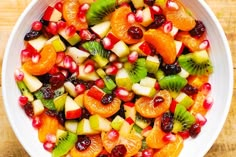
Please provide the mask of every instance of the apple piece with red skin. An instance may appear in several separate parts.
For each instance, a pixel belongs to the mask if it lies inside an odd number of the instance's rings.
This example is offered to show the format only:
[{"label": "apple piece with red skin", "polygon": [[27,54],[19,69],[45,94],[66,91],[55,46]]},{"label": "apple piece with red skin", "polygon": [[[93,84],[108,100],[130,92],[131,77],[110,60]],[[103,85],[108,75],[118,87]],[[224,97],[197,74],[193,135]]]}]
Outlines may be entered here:
[{"label": "apple piece with red skin", "polygon": [[175,40],[174,43],[175,41],[176,50],[177,54],[176,55],[177,57],[181,55],[183,51],[185,46],[184,46],[183,42]]},{"label": "apple piece with red skin", "polygon": [[120,41],[121,40],[116,37],[110,32],[109,32],[106,37],[102,40],[103,45],[105,49],[110,50],[113,48],[116,43]]},{"label": "apple piece with red skin", "polygon": [[32,48],[38,52],[40,52],[42,50],[46,43],[48,39],[41,35],[42,36],[40,36],[35,39],[29,40],[28,43]]},{"label": "apple piece with red skin", "polygon": [[68,119],[75,119],[81,117],[82,113],[82,108],[69,96],[67,96],[65,104],[65,118]]},{"label": "apple piece with red skin", "polygon": [[44,106],[42,102],[40,101],[42,100],[37,99],[33,101],[32,104],[34,115],[35,116],[37,116],[43,113],[44,109]]},{"label": "apple piece with red skin", "polygon": [[120,135],[125,136],[129,135],[131,131],[134,124],[134,122],[132,118],[131,117],[127,117],[129,118],[126,118],[121,127],[119,131]]},{"label": "apple piece with red skin", "polygon": [[44,13],[43,18],[43,20],[47,21],[51,21],[56,22],[62,19],[62,13],[55,8],[50,6],[48,6],[48,7]]},{"label": "apple piece with red skin", "polygon": [[60,36],[61,36],[72,46],[73,46],[78,43],[81,39],[78,33],[76,32],[71,35],[72,34],[68,34],[69,30],[71,27],[69,26],[60,30],[58,31],[60,32],[58,32]]},{"label": "apple piece with red skin", "polygon": [[125,116],[126,118],[130,117],[133,121],[135,121],[136,115],[136,111],[134,103],[130,102],[125,102],[127,103],[124,103]]},{"label": "apple piece with red skin", "polygon": [[101,101],[103,97],[106,93],[101,89],[95,85],[91,87],[87,93],[88,96],[92,97],[97,100]]},{"label": "apple piece with red skin", "polygon": [[146,55],[151,55],[152,54],[152,50],[150,46],[150,44],[145,41],[143,43],[139,45],[139,49]]}]

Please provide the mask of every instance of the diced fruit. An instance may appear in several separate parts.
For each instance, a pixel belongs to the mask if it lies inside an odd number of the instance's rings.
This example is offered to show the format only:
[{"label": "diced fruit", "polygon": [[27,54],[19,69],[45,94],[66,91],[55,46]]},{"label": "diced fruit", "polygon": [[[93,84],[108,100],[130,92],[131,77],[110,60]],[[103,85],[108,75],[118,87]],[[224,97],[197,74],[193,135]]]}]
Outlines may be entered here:
[{"label": "diced fruit", "polygon": [[22,107],[23,106],[29,101],[32,102],[34,99],[33,95],[26,86],[24,82],[22,81],[17,81],[17,85],[20,90],[22,94],[23,95],[19,97],[19,103]]},{"label": "diced fruit", "polygon": [[73,133],[77,133],[78,122],[75,120],[66,120],[65,122],[65,126],[66,130],[67,130]]},{"label": "diced fruit", "polygon": [[135,123],[136,125],[143,129],[144,129],[150,125],[151,123],[151,119],[145,118],[143,117],[139,114],[136,115]]},{"label": "diced fruit", "polygon": [[45,45],[47,41],[47,40],[48,39],[43,36],[39,36],[38,38],[34,39],[28,41],[28,45],[29,43],[33,49],[34,48],[37,52],[40,52],[43,48]]},{"label": "diced fruit", "polygon": [[124,104],[125,116],[127,119],[128,117],[132,118],[133,121],[135,121],[136,113],[136,111],[134,103],[130,102],[127,102]]},{"label": "diced fruit", "polygon": [[66,93],[64,94],[63,94],[53,99],[53,102],[57,111],[62,111],[64,109],[67,96],[67,93]]},{"label": "diced fruit", "polygon": [[57,22],[57,21],[61,20],[62,16],[62,13],[55,8],[54,8],[50,6],[49,5],[45,12],[43,18],[44,20],[49,21]]},{"label": "diced fruit", "polygon": [[142,79],[141,78],[140,85],[143,86],[153,88],[155,88],[156,81],[157,80],[151,77],[147,77],[149,76],[146,77]]},{"label": "diced fruit", "polygon": [[175,40],[176,49],[177,55],[178,56],[182,54],[184,47],[184,46],[183,42]]},{"label": "diced fruit", "polygon": [[118,87],[122,87],[128,90],[131,90],[132,89],[132,85],[133,83],[129,76],[128,72],[123,68],[119,70],[116,75],[115,78],[116,83]]},{"label": "diced fruit", "polygon": [[112,49],[110,50],[113,52],[119,57],[124,57],[128,55],[130,51],[129,52],[129,47],[124,43],[126,42],[124,42],[121,40],[115,44],[114,45]]},{"label": "diced fruit", "polygon": [[121,127],[124,122],[124,119],[118,115],[112,120],[111,124],[112,128],[116,130],[120,130]]},{"label": "diced fruit", "polygon": [[85,119],[83,119],[78,123],[77,132],[78,135],[88,135],[97,134],[100,132],[91,128],[89,120],[84,118]]},{"label": "diced fruit", "polygon": [[194,102],[192,98],[186,94],[182,92],[175,98],[175,101],[182,105],[188,109],[189,108],[193,105]]},{"label": "diced fruit", "polygon": [[90,125],[93,130],[102,131],[106,131],[106,132],[111,130],[112,129],[111,124],[111,122],[105,118],[104,118],[97,114],[90,116],[89,119]]},{"label": "diced fruit", "polygon": [[78,95],[77,98],[76,96],[74,100],[80,107],[84,107],[83,104],[84,94],[82,94]]},{"label": "diced fruit", "polygon": [[62,41],[58,35],[56,35],[54,36],[47,41],[47,44],[52,44],[56,52],[58,52],[65,51],[66,47],[64,43]]},{"label": "diced fruit", "polygon": [[56,143],[58,143],[60,139],[66,136],[68,132],[64,130],[60,129],[58,129],[56,133]]},{"label": "diced fruit", "polygon": [[155,88],[151,87],[143,86],[137,83],[136,83],[132,85],[132,89],[135,94],[148,97],[153,97],[156,93],[156,92]]},{"label": "diced fruit", "polygon": [[95,34],[96,32],[96,36],[97,34],[101,39],[106,36],[110,28],[110,21],[106,21],[95,25],[91,27],[91,29]]},{"label": "diced fruit", "polygon": [[38,100],[34,100],[32,103],[34,114],[36,116],[37,116],[43,113],[44,109],[44,105],[42,104],[41,100],[37,99]]},{"label": "diced fruit", "polygon": [[142,130],[141,135],[145,137],[147,137],[151,131],[152,129],[152,127],[150,126],[148,126]]},{"label": "diced fruit", "polygon": [[[137,43],[130,46],[129,47],[129,48],[131,52],[134,51],[139,52],[137,53],[141,56],[145,56],[151,54],[151,51],[149,47],[145,41],[141,41]],[[143,46],[141,45],[144,45],[145,43],[148,47],[149,48],[148,51],[144,51],[146,50],[144,49],[139,48]]]},{"label": "diced fruit", "polygon": [[77,35],[79,34],[75,32],[73,35],[68,35],[67,30],[68,32],[69,27],[65,27],[67,28],[62,29],[58,32],[69,44],[73,46],[79,42],[81,40],[79,35]]},{"label": "diced fruit", "polygon": [[136,9],[144,7],[144,1],[142,0],[131,0],[131,1]]},{"label": "diced fruit", "polygon": [[205,108],[204,108],[203,104],[204,106],[204,102],[206,97],[203,93],[199,92],[198,93],[194,98],[194,103],[191,108],[190,111],[191,114],[195,115],[199,113],[204,116],[205,116],[208,110]]},{"label": "diced fruit", "polygon": [[85,69],[85,65],[83,64],[82,63],[79,67],[79,73],[77,77],[80,79],[87,81],[91,80],[92,81],[97,81],[95,80],[99,79],[99,77],[95,71],[89,72],[91,73],[87,73],[83,70]]},{"label": "diced fruit", "polygon": [[88,96],[92,97],[97,100],[101,101],[103,97],[106,93],[102,90],[96,86],[92,86],[89,90],[87,94],[88,94]]},{"label": "diced fruit", "polygon": [[75,87],[73,83],[69,81],[66,81],[64,84],[65,89],[69,94],[70,95],[73,97],[76,97],[77,95],[77,91],[76,93]]},{"label": "diced fruit", "polygon": [[74,61],[78,64],[80,64],[84,62],[90,55],[88,52],[81,50],[75,47],[67,47],[66,54],[72,57]]},{"label": "diced fruit", "polygon": [[160,63],[159,58],[155,55],[156,56],[152,56],[148,55],[146,59],[146,67],[149,73],[153,73],[153,74],[157,73],[158,67],[159,69]]},{"label": "diced fruit", "polygon": [[77,104],[70,96],[68,96],[66,97],[65,106],[65,118],[68,119],[75,119],[81,117],[82,113],[82,108],[78,105]]},{"label": "diced fruit", "polygon": [[141,26],[142,24],[145,28],[146,27],[151,24],[154,20],[154,15],[153,15],[151,10],[150,7],[146,7],[143,11],[143,21],[141,22]]}]

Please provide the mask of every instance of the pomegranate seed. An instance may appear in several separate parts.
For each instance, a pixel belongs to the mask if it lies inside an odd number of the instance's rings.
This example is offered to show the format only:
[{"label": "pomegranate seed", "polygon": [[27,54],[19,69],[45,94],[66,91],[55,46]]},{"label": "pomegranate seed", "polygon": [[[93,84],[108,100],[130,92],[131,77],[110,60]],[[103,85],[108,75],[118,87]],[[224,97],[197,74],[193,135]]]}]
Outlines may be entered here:
[{"label": "pomegranate seed", "polygon": [[114,62],[111,64],[115,66],[119,69],[121,69],[123,66],[124,65],[120,62]]},{"label": "pomegranate seed", "polygon": [[85,3],[83,4],[79,7],[79,11],[86,13],[90,6],[88,5],[90,4]]},{"label": "pomegranate seed", "polygon": [[27,104],[28,102],[28,97],[21,95],[18,100],[20,106],[23,106]]},{"label": "pomegranate seed", "polygon": [[78,16],[79,20],[82,22],[86,22],[86,13],[82,11],[79,11]]},{"label": "pomegranate seed", "polygon": [[175,111],[176,105],[179,103],[174,100],[172,100],[170,107],[170,112],[174,113]]},{"label": "pomegranate seed", "polygon": [[189,133],[192,138],[195,138],[201,131],[201,125],[198,123],[196,123],[192,125],[189,130]]},{"label": "pomegranate seed", "polygon": [[160,84],[157,82],[156,82],[154,87],[158,92],[160,89]]},{"label": "pomegranate seed", "polygon": [[16,69],[14,73],[15,79],[17,81],[22,81],[24,78],[24,74],[21,70],[17,69]]},{"label": "pomegranate seed", "polygon": [[170,21],[166,21],[163,25],[163,29],[165,33],[170,33],[172,31],[173,27],[172,22]]},{"label": "pomegranate seed", "polygon": [[153,157],[154,153],[154,150],[150,148],[146,149],[145,148],[142,152],[142,157]]},{"label": "pomegranate seed", "polygon": [[57,23],[53,22],[49,22],[49,24],[47,28],[46,27],[47,32],[52,33],[50,34],[56,35],[58,32],[58,28]]},{"label": "pomegranate seed", "polygon": [[83,84],[78,84],[75,86],[75,90],[77,94],[81,94],[82,93],[86,90],[86,86]]},{"label": "pomegranate seed", "polygon": [[43,143],[43,145],[44,149],[50,152],[52,151],[55,146],[55,144],[47,141]]},{"label": "pomegranate seed", "polygon": [[172,142],[176,140],[176,136],[174,134],[170,133],[169,133],[165,135],[162,140],[166,142]]},{"label": "pomegranate seed", "polygon": [[94,64],[93,64],[89,62],[85,64],[84,69],[85,74],[86,73],[90,73],[94,71],[95,69]]},{"label": "pomegranate seed", "polygon": [[143,51],[146,55],[148,55],[152,54],[152,51],[150,46],[149,43],[145,42],[143,42],[139,47],[139,49]]},{"label": "pomegranate seed", "polygon": [[113,62],[118,59],[117,55],[113,53],[111,53],[109,57],[109,61],[112,62]]},{"label": "pomegranate seed", "polygon": [[71,67],[69,69],[70,72],[73,73],[78,71],[78,65],[74,62],[76,61],[72,61],[71,63]]},{"label": "pomegranate seed", "polygon": [[41,57],[42,56],[38,53],[34,54],[32,56],[32,62],[34,63],[38,63]]},{"label": "pomegranate seed", "polygon": [[31,51],[27,50],[29,49],[25,49],[21,51],[21,62],[23,63],[28,61],[31,60],[32,55]]},{"label": "pomegranate seed", "polygon": [[177,3],[171,0],[168,0],[166,4],[166,6],[169,10],[173,10],[174,11],[179,10],[179,7]]},{"label": "pomegranate seed", "polygon": [[57,23],[58,29],[59,30],[65,29],[67,25],[66,22],[62,21],[58,21]]},{"label": "pomegranate seed", "polygon": [[76,33],[76,30],[75,26],[72,25],[67,27],[65,32],[66,32],[67,35],[71,37],[72,36]]},{"label": "pomegranate seed", "polygon": [[128,23],[132,24],[136,21],[135,16],[135,14],[131,12],[131,14],[130,12],[127,16]]},{"label": "pomegranate seed", "polygon": [[203,105],[203,107],[208,110],[211,109],[212,106],[214,101],[213,97],[209,96],[204,100]]},{"label": "pomegranate seed", "polygon": [[162,12],[161,8],[158,6],[155,5],[151,7],[152,12],[155,14],[161,14]]},{"label": "pomegranate seed", "polygon": [[47,134],[46,137],[46,141],[53,143],[57,143],[56,142],[57,139],[55,135],[51,134]]},{"label": "pomegranate seed", "polygon": [[59,64],[63,61],[65,57],[65,53],[63,52],[57,52],[56,64]]},{"label": "pomegranate seed", "polygon": [[32,23],[32,30],[36,31],[40,31],[42,29],[43,25],[40,21],[36,21]]},{"label": "pomegranate seed", "polygon": [[207,120],[206,117],[199,113],[198,113],[195,115],[197,122],[198,123],[202,126],[206,124]]},{"label": "pomegranate seed", "polygon": [[69,69],[71,68],[73,59],[69,56],[67,54],[64,58],[63,63],[64,68]]},{"label": "pomegranate seed", "polygon": [[49,72],[49,74],[53,75],[54,74],[59,72],[60,71],[58,67],[57,67],[55,64]]},{"label": "pomegranate seed", "polygon": [[83,40],[90,40],[94,37],[93,36],[90,31],[86,29],[82,29],[79,33],[79,35],[82,41]]},{"label": "pomegranate seed", "polygon": [[114,141],[118,139],[119,137],[119,132],[116,130],[110,130],[107,135],[108,135],[108,138],[112,141]]},{"label": "pomegranate seed", "polygon": [[210,83],[205,83],[200,87],[200,91],[205,95],[208,95],[211,91],[212,88]]},{"label": "pomegranate seed", "polygon": [[105,83],[104,83],[103,79],[98,79],[95,81],[95,85],[102,89],[103,88],[105,87]]},{"label": "pomegranate seed", "polygon": [[61,73],[67,78],[69,76],[69,72],[67,70],[63,69],[62,71],[61,69]]},{"label": "pomegranate seed", "polygon": [[36,117],[33,117],[32,122],[32,126],[37,129],[41,126],[42,122],[41,120],[38,116],[34,116]]},{"label": "pomegranate seed", "polygon": [[111,39],[110,39],[107,37],[105,37],[102,41],[102,43],[105,49],[110,50],[112,49],[114,45],[111,43]]},{"label": "pomegranate seed", "polygon": [[116,75],[118,71],[118,68],[116,66],[112,65],[111,65],[107,67],[105,71],[107,75]]},{"label": "pomegranate seed", "polygon": [[108,33],[107,38],[109,38],[111,40],[111,44],[114,45],[121,40],[118,39],[118,38],[111,33]]},{"label": "pomegranate seed", "polygon": [[179,135],[184,139],[185,139],[189,138],[190,134],[189,135],[189,131],[181,131],[183,132],[178,132]]},{"label": "pomegranate seed", "polygon": [[57,2],[54,6],[58,11],[62,12],[63,5],[62,2]]},{"label": "pomegranate seed", "polygon": [[203,40],[199,46],[200,49],[202,50],[206,49],[210,47],[210,44],[208,40]]},{"label": "pomegranate seed", "polygon": [[137,10],[135,15],[135,19],[137,23],[138,21],[140,24],[143,20],[143,11],[141,10]]},{"label": "pomegranate seed", "polygon": [[125,88],[119,87],[115,90],[115,94],[118,98],[122,99],[127,97],[128,95],[129,97],[129,93]]},{"label": "pomegranate seed", "polygon": [[138,58],[138,52],[136,51],[132,51],[128,56],[128,61],[132,63],[136,62]]}]

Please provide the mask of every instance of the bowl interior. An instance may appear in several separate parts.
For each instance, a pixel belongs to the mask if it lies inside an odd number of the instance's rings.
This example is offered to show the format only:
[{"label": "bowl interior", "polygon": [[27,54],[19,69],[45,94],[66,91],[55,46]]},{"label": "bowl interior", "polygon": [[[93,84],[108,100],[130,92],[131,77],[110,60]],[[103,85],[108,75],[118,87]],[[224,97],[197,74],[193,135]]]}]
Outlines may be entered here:
[{"label": "bowl interior", "polygon": [[[185,157],[190,155],[196,157],[202,157],[209,149],[214,142],[223,126],[225,120],[230,106],[233,87],[233,68],[231,55],[227,40],[219,23],[214,15],[204,1],[200,0],[193,1],[183,0],[183,2],[193,13],[196,18],[202,20],[206,26],[208,34],[208,38],[211,44],[210,53],[214,68],[214,72],[210,79],[213,88],[212,95],[214,99],[214,105],[207,115],[208,123],[203,127],[200,135],[194,140],[190,139],[185,142],[185,146],[181,153],[180,157]],[[25,33],[29,31],[29,27],[33,21],[40,18],[45,9],[49,4],[53,4],[56,0],[41,0],[39,1],[32,1],[32,2],[23,13],[15,26],[8,43],[4,57],[2,73],[2,86],[4,103],[7,114],[12,127],[17,137],[28,153],[32,156],[41,156],[48,157],[51,155],[43,149],[43,145],[39,141],[37,135],[37,131],[32,127],[30,119],[25,114],[23,110],[19,107],[17,98],[19,97],[20,93],[14,79],[14,74],[15,68],[20,67],[20,52],[24,45],[23,40]]]}]

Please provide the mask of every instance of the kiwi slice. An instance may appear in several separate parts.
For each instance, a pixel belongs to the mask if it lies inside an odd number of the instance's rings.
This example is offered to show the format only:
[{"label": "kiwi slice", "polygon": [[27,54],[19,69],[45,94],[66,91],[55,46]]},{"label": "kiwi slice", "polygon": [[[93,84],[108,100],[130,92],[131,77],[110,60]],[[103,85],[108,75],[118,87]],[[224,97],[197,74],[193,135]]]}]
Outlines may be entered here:
[{"label": "kiwi slice", "polygon": [[83,42],[82,47],[86,50],[93,56],[92,59],[96,61],[100,67],[104,67],[109,61],[108,58],[110,53],[106,50],[105,50],[100,42],[94,41],[89,41],[84,43]]},{"label": "kiwi slice", "polygon": [[54,149],[53,149],[52,153],[52,157],[60,157],[65,155],[70,151],[77,141],[77,139],[78,139],[76,134],[69,132],[68,132],[66,136],[64,136],[60,137],[58,142]]},{"label": "kiwi slice", "polygon": [[87,20],[89,25],[94,25],[99,23],[103,21],[106,16],[107,16],[115,10],[116,6],[116,0],[97,0],[93,3],[92,3],[86,15]]},{"label": "kiwi slice", "polygon": [[209,74],[213,72],[213,67],[211,61],[209,59],[208,53],[204,50],[202,51],[197,51],[192,53],[184,54],[186,55],[181,55],[178,60],[180,66],[192,75],[205,75]]},{"label": "kiwi slice", "polygon": [[137,83],[138,82],[142,79],[147,76],[146,61],[144,58],[142,58],[138,59],[135,63],[126,62],[124,65],[124,67],[128,72],[130,78],[133,83]]},{"label": "kiwi slice", "polygon": [[196,121],[195,117],[188,111],[186,109],[183,105],[177,104],[176,109],[175,107],[174,118],[174,125],[172,131],[172,132],[176,133],[189,129]]},{"label": "kiwi slice", "polygon": [[161,89],[165,89],[171,92],[175,93],[179,93],[182,88],[186,85],[188,81],[184,78],[178,75],[170,75],[163,77],[159,82],[159,84],[161,88]]}]

